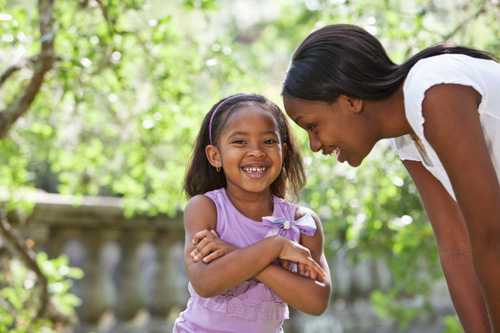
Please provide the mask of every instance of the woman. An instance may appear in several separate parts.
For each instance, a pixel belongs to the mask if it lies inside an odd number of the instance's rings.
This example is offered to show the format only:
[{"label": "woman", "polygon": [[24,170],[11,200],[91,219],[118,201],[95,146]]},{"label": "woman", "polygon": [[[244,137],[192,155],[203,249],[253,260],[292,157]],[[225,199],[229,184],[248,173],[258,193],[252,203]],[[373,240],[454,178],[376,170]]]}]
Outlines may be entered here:
[{"label": "woman", "polygon": [[378,40],[363,29],[353,25],[330,25],[314,32],[305,39],[294,54],[282,91],[286,112],[300,126],[309,132],[310,149],[328,154],[335,153],[340,162],[346,161],[352,166],[358,166],[380,139],[393,138],[395,148],[416,184],[436,236],[442,266],[457,313],[466,332],[500,332],[500,64],[484,52],[467,48],[439,45],[425,49],[400,65],[393,64]]}]

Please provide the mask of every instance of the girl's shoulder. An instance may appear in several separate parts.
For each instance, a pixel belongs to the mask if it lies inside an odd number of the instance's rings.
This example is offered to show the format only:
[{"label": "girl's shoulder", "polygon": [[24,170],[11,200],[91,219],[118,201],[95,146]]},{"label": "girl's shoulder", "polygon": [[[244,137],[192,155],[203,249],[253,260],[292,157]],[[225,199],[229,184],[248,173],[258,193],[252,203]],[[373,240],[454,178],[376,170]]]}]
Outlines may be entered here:
[{"label": "girl's shoulder", "polygon": [[208,197],[202,194],[194,196],[190,198],[184,210],[184,224],[195,224],[202,223],[206,227],[214,227],[216,224],[217,209],[213,201]]},{"label": "girl's shoulder", "polygon": [[224,188],[222,187],[220,188],[206,192],[203,194],[202,195],[206,197],[211,199],[211,200],[216,202],[220,200],[222,200],[224,192]]},{"label": "girl's shoulder", "polygon": [[317,214],[311,209],[286,199],[278,197],[275,197],[274,200],[277,200],[277,204],[283,207],[283,206],[288,208],[291,212],[291,216],[293,216],[295,220],[297,220],[305,216],[305,215],[309,215],[312,216],[315,221],[319,222],[320,220]]},{"label": "girl's shoulder", "polygon": [[307,215],[310,215],[314,220],[316,224],[320,223],[320,219],[318,215],[311,209],[307,207],[298,205],[296,205],[295,215],[295,219],[297,220]]}]

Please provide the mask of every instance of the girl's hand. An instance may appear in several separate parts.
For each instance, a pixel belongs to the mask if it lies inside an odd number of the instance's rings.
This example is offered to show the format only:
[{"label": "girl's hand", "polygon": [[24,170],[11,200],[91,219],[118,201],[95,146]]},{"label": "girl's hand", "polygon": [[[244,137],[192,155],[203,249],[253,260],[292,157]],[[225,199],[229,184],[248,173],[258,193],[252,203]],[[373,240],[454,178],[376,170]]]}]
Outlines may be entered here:
[{"label": "girl's hand", "polygon": [[323,269],[312,257],[309,249],[303,246],[298,243],[291,241],[283,237],[283,242],[282,249],[279,256],[280,260],[285,260],[295,262],[298,264],[299,272],[300,275],[310,278],[314,280],[325,281],[327,274]]},{"label": "girl's hand", "polygon": [[193,244],[193,249],[190,253],[193,261],[197,262],[201,260],[205,263],[209,263],[214,260],[236,249],[237,248],[221,240],[218,236],[215,230],[202,230],[194,235],[192,240]]},{"label": "girl's hand", "polygon": [[283,268],[287,270],[298,274],[304,277],[311,278],[311,274],[307,266],[301,263],[297,264],[293,262],[286,260],[284,260],[280,259],[280,264]]}]

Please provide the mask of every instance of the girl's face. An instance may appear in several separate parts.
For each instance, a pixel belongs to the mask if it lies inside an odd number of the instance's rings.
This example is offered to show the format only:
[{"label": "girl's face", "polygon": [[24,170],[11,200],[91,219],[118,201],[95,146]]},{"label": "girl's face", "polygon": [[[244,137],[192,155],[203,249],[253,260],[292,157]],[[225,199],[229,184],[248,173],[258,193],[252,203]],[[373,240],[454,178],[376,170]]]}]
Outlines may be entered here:
[{"label": "girl's face", "polygon": [[310,143],[310,149],[315,152],[322,151],[323,154],[335,154],[338,161],[342,162],[346,161],[352,166],[358,166],[371,150],[376,142],[377,139],[373,129],[368,120],[362,111],[363,105],[362,101],[349,98],[341,94],[334,103],[330,103],[319,101],[312,101],[296,98],[288,97],[284,97],[284,104],[287,114],[291,117],[294,122],[307,131]]},{"label": "girl's face", "polygon": [[226,178],[228,190],[236,189],[254,193],[270,191],[270,186],[277,178],[281,171],[283,163],[283,149],[277,124],[272,114],[257,106],[251,105],[230,111],[227,121],[219,137],[217,147],[210,145],[206,148],[207,157],[213,166],[222,168]]}]

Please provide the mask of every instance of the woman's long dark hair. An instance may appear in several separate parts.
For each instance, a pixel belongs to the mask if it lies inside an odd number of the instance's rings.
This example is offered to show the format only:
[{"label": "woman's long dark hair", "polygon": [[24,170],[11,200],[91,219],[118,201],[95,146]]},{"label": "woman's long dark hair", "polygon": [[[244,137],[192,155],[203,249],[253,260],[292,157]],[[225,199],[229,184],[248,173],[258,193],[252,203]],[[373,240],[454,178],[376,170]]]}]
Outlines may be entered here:
[{"label": "woman's long dark hair", "polygon": [[291,65],[287,73],[283,86],[282,95],[309,100],[319,100],[332,103],[341,94],[356,98],[376,100],[386,98],[396,91],[403,82],[411,68],[418,60],[437,55],[451,53],[462,54],[477,58],[496,60],[492,56],[482,51],[468,48],[448,46],[441,44],[427,48],[416,54],[400,65],[393,63],[379,41],[364,29],[353,25],[341,24],[326,26],[310,34],[302,43],[293,55]]},{"label": "woman's long dark hair", "polygon": [[[305,174],[303,169],[302,160],[284,114],[278,106],[261,95],[253,94],[237,94],[225,98],[216,103],[205,116],[198,134],[190,163],[184,180],[184,189],[189,198],[226,186],[226,179],[223,171],[218,172],[209,162],[205,153],[205,147],[211,143],[217,146],[220,135],[230,116],[239,108],[250,105],[256,105],[265,110],[270,112],[277,124],[281,142],[287,146],[283,158],[283,167],[279,176],[271,185],[271,190],[274,195],[284,198],[289,184],[294,195],[305,185]],[[209,137],[211,131],[212,138]],[[209,125],[212,127],[210,132]]]}]

